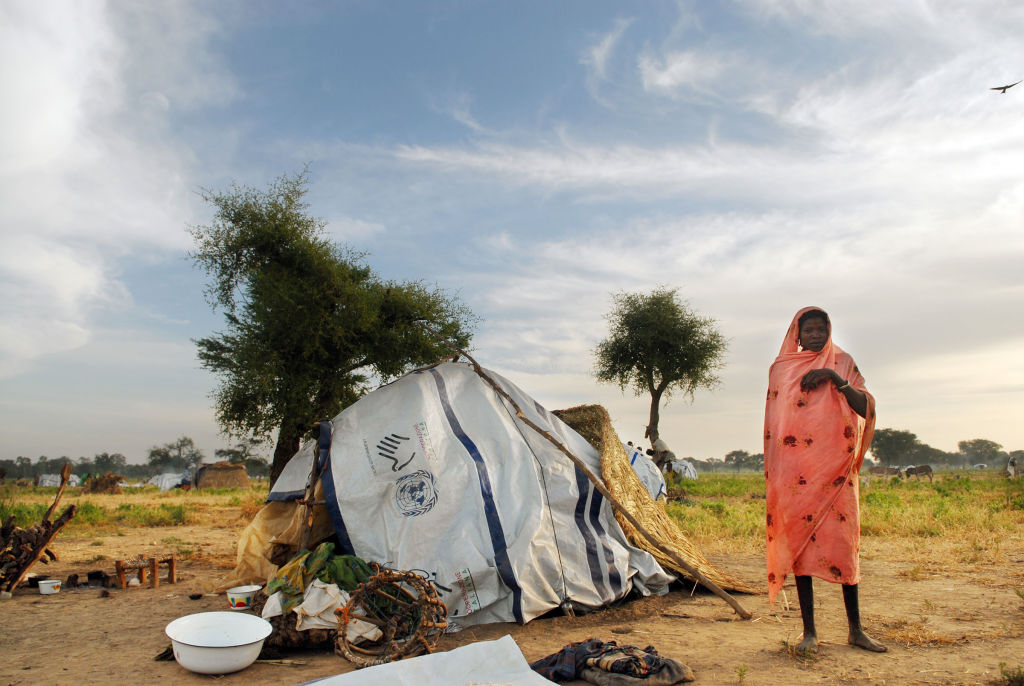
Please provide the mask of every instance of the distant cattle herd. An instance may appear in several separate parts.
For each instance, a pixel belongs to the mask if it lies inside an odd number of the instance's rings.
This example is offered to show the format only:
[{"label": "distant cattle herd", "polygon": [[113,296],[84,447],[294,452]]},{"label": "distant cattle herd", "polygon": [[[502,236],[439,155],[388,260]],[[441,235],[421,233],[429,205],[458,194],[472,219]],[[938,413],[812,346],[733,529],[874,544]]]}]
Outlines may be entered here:
[{"label": "distant cattle herd", "polygon": [[879,465],[869,467],[869,474],[879,476],[897,476],[901,478],[908,478],[913,475],[918,481],[922,476],[926,476],[930,482],[933,480],[933,469],[928,465],[909,466],[904,468]]},{"label": "distant cattle herd", "polygon": [[[896,476],[902,479],[914,476],[918,481],[923,476],[927,477],[929,481],[933,481],[933,468],[929,465],[922,465],[902,467],[897,467],[881,465],[874,465],[867,468],[869,475],[886,477]],[[1016,459],[1010,458],[1003,475],[1012,478],[1024,475],[1024,469],[1018,467]],[[988,465],[975,465],[975,469],[985,469]]]}]

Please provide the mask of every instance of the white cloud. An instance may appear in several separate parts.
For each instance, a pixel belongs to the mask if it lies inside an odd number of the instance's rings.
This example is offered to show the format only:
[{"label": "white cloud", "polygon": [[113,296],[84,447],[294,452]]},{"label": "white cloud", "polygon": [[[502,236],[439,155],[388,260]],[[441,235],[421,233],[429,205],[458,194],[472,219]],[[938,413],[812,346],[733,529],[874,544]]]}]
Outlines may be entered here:
[{"label": "white cloud", "polygon": [[665,95],[674,96],[680,89],[706,90],[713,84],[721,80],[729,67],[728,61],[724,56],[706,52],[694,51],[671,52],[663,57],[645,54],[638,57],[638,65],[644,90]]},{"label": "white cloud", "polygon": [[0,375],[23,371],[40,355],[73,348],[87,342],[95,308],[125,305],[130,302],[117,278],[117,261],[134,252],[154,250],[183,251],[188,244],[185,229],[193,202],[188,179],[193,153],[169,132],[168,117],[173,110],[227,102],[236,91],[204,47],[217,29],[188,5],[106,5],[99,3],[52,2],[44,3],[4,3],[0,8],[0,87],[6,95],[0,119],[0,236],[11,249],[3,258],[0,291],[18,296],[0,303],[0,319],[18,327],[20,343],[7,343],[0,348]]},{"label": "white cloud", "polygon": [[617,45],[625,32],[633,22],[634,19],[618,18],[613,29],[600,37],[597,41],[586,50],[581,62],[587,67],[592,78],[598,80],[607,79],[608,63],[612,56]]}]

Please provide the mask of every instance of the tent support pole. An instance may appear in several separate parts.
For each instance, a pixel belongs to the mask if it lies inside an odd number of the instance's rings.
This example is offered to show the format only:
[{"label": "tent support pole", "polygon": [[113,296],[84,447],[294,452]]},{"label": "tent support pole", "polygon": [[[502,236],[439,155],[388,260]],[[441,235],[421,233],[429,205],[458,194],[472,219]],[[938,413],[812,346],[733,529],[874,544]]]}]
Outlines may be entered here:
[{"label": "tent support pole", "polygon": [[471,362],[475,372],[491,386],[499,395],[510,403],[515,410],[518,418],[552,444],[565,455],[583,472],[598,491],[611,503],[615,510],[628,520],[653,546],[671,559],[703,586],[729,604],[742,619],[750,619],[753,615],[727,592],[711,581],[674,551],[665,546],[652,535],[630,512],[624,508],[601,481],[587,467],[583,462],[546,431],[527,418],[513,398],[483,370],[473,357],[449,341],[440,337],[437,333],[423,323],[419,322],[426,330]]}]

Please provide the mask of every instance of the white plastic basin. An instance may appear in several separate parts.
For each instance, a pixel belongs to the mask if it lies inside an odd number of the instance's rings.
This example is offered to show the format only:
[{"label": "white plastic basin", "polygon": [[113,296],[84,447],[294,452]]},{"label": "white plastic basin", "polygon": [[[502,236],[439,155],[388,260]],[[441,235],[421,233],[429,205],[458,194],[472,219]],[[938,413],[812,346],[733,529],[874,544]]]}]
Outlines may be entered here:
[{"label": "white plastic basin", "polygon": [[62,583],[60,580],[50,579],[45,580],[41,580],[38,582],[39,594],[55,594],[60,591]]},{"label": "white plastic basin", "polygon": [[184,668],[197,673],[208,674],[224,674],[244,669],[254,662],[260,653],[264,640],[272,631],[272,626],[268,621],[250,614],[227,612],[206,612],[181,617],[168,624],[164,632],[171,640],[176,661]]}]

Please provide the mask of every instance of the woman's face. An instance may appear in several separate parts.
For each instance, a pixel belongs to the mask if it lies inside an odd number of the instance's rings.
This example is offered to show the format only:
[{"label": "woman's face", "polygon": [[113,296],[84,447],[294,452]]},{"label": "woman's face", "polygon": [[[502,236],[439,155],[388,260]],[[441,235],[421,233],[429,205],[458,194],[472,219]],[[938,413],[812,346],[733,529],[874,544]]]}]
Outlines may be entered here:
[{"label": "woman's face", "polygon": [[805,349],[817,352],[821,351],[828,340],[829,335],[828,326],[825,320],[819,317],[813,317],[806,320],[801,327],[799,333],[800,344]]}]

